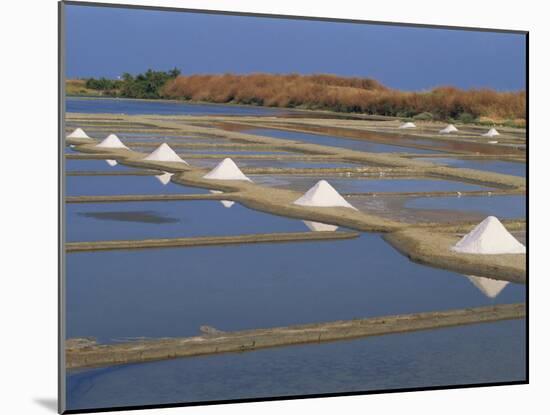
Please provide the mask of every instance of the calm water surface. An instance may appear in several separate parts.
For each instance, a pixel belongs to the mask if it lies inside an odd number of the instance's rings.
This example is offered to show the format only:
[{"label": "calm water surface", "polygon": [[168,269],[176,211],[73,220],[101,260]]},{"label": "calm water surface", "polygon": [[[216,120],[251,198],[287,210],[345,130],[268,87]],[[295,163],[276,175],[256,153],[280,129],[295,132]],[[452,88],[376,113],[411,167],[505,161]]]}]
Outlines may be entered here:
[{"label": "calm water surface", "polygon": [[66,196],[96,195],[115,195],[128,194],[143,195],[152,194],[181,193],[205,193],[209,191],[198,188],[180,185],[170,182],[165,185],[160,182],[156,176],[66,176]]},{"label": "calm water surface", "polygon": [[[439,310],[525,301],[525,291],[522,285],[505,284],[494,299],[463,275],[411,263],[374,234],[364,234],[360,239],[332,242],[298,243],[68,254],[67,259],[67,337],[93,336],[106,343],[129,337],[191,336],[199,334],[199,326],[205,324],[224,330],[236,330],[394,314]],[[286,347],[249,353],[182,359],[144,364],[70,372],[67,379],[70,408],[223,399],[449,384],[519,380],[525,376],[525,328],[522,320],[398,335],[393,335],[329,344]]]},{"label": "calm water surface", "polygon": [[237,203],[214,201],[165,201],[155,202],[103,203],[67,204],[66,210],[67,224],[67,241],[115,240],[230,235],[279,232],[307,232],[308,228],[302,221],[268,214],[249,209]]},{"label": "calm water surface", "polygon": [[439,164],[442,164],[454,167],[465,168],[487,171],[524,177],[526,176],[526,164],[524,163],[496,160],[481,160],[465,159],[443,158],[422,158],[421,161],[431,162]]},{"label": "calm water surface", "polygon": [[357,140],[328,135],[312,134],[272,129],[251,129],[242,132],[250,134],[267,136],[269,137],[300,141],[315,144],[345,148],[353,150],[380,153],[394,153],[398,152],[405,153],[413,153],[424,154],[437,153],[441,151],[420,149],[411,147],[383,144],[365,140]]},{"label": "calm water surface", "polygon": [[517,195],[509,195],[511,196],[471,197],[466,196],[458,197],[444,197],[418,198],[412,199],[405,204],[405,208],[439,210],[447,210],[465,212],[474,212],[479,213],[483,216],[487,216],[491,215],[501,218],[525,218],[526,214],[526,200],[525,196]]},{"label": "calm water surface", "polygon": [[98,171],[107,172],[126,171],[130,171],[135,169],[118,163],[114,167],[107,163],[107,161],[102,159],[65,159],[65,168],[67,172],[76,171]]},{"label": "calm water surface", "polygon": [[145,114],[168,115],[231,115],[268,116],[289,114],[288,110],[272,108],[225,105],[193,104],[174,102],[118,99],[102,98],[87,98],[67,97],[65,100],[67,112],[84,113],[104,113],[127,114]]},{"label": "calm water surface", "polygon": [[357,177],[351,177],[349,178],[340,176],[332,177],[288,175],[248,175],[254,182],[266,186],[287,188],[302,191],[306,191],[320,180],[325,179],[339,192],[343,193],[386,192],[421,192],[444,191],[462,191],[487,189],[487,187],[462,182],[434,179],[413,179],[399,178],[377,179]]},{"label": "calm water surface", "polygon": [[507,284],[495,299],[488,297],[465,276],[412,263],[393,249],[376,234],[365,234],[358,239],[333,241],[148,250],[75,253],[67,255],[67,337],[94,336],[104,343],[123,337],[140,337],[187,336],[199,334],[199,325],[208,324],[223,330],[237,330],[395,314],[440,310],[524,301],[525,294],[524,285]]},{"label": "calm water surface", "polygon": [[[525,287],[517,284],[501,284],[494,295],[495,281],[468,278],[459,274],[413,263],[390,247],[378,234],[364,234],[358,239],[337,241],[73,253],[67,255],[67,338],[91,336],[106,344],[130,337],[194,336],[204,324],[228,331],[426,311],[441,310],[525,301]],[[328,344],[295,346],[244,353],[192,358],[69,372],[67,376],[68,408],[75,409],[321,393],[522,380],[525,376],[525,325],[522,320],[369,338]],[[269,215],[235,204],[228,208],[216,200],[184,202],[146,202],[91,204],[67,204],[67,237],[69,241],[306,231],[307,227],[302,221]],[[87,100],[68,98],[67,111],[97,113],[271,115],[282,110],[107,99]],[[70,176],[66,178],[68,195],[204,193],[208,190],[172,184],[164,185],[153,176]],[[336,177],[328,179],[341,192],[476,190],[481,187],[458,182],[428,179],[351,179]],[[426,153],[430,151],[309,134],[279,132],[293,137],[281,137],[329,145],[367,145],[370,151]],[[417,198],[407,203],[407,209],[468,209],[485,198],[429,198]],[[306,191],[319,177],[253,176],[256,182]],[[493,199],[485,207],[502,215],[519,213],[520,199]],[[109,166],[102,160],[67,160],[67,170],[104,170],[126,168]],[[196,150],[189,153],[282,154],[270,152]],[[313,166],[313,162],[279,162],[286,166]],[[263,160],[243,160],[243,166],[262,166]]]},{"label": "calm water surface", "polygon": [[525,380],[525,321],[501,322],[413,333],[382,336],[351,341],[270,349],[240,354],[231,354],[154,362],[145,364],[96,369],[70,374],[67,378],[68,408],[73,409],[130,405],[137,405],[247,398],[358,391]]},{"label": "calm water surface", "polygon": [[[324,161],[301,161],[278,159],[241,159],[236,162],[239,167],[261,168],[265,167],[280,168],[340,168],[357,167],[357,165],[351,163]],[[188,162],[193,165],[200,167],[213,167],[219,163],[222,159],[189,159]]]}]

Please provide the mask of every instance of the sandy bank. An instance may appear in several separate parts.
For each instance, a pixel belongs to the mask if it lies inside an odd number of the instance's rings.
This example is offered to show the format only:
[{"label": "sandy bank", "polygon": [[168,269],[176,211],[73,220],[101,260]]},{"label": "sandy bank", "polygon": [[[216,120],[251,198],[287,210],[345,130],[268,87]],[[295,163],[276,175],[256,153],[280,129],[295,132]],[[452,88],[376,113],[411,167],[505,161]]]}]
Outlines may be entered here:
[{"label": "sandy bank", "polygon": [[260,349],[298,344],[318,343],[397,333],[401,333],[513,319],[525,318],[525,304],[508,304],[485,307],[390,316],[323,323],[232,332],[221,332],[217,334],[183,338],[167,338],[110,345],[99,345],[88,339],[68,339],[66,350],[66,364],[68,369],[135,363],[221,353],[254,351]]}]

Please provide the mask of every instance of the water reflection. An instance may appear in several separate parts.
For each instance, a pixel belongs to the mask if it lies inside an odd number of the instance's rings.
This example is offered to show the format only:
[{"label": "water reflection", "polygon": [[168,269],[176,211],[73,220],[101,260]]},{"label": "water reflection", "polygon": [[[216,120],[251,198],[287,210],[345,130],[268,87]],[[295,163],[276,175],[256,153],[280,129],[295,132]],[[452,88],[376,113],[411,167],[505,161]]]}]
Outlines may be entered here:
[{"label": "water reflection", "polygon": [[222,205],[216,201],[161,201],[67,204],[66,210],[67,224],[67,241],[126,240],[139,239],[229,235],[282,232],[304,232],[304,226],[301,221],[272,215],[249,209],[237,203],[231,202]]},{"label": "water reflection", "polygon": [[144,223],[160,224],[167,223],[174,223],[179,222],[179,219],[160,215],[153,211],[111,211],[107,212],[78,212],[78,215],[99,220]]},{"label": "water reflection", "polygon": [[338,226],[334,225],[317,222],[304,220],[303,223],[312,231],[336,231],[338,228]]},{"label": "water reflection", "polygon": [[65,159],[65,171],[100,171],[127,170],[125,171],[134,169],[121,164],[119,164],[116,160],[96,159]]},{"label": "water reflection", "polygon": [[484,277],[469,275],[465,277],[468,278],[473,285],[477,288],[486,296],[493,299],[496,298],[509,283],[508,281],[498,280]]},{"label": "water reflection", "polygon": [[[220,203],[226,208],[231,208],[235,203],[235,202],[227,200],[221,200]],[[215,190],[210,190],[210,193],[215,194],[221,194],[224,192]]]},{"label": "water reflection", "polygon": [[150,176],[136,176],[66,176],[66,196],[96,195],[134,195],[163,194],[167,193],[174,194],[188,194],[206,193],[206,190],[178,184],[168,181],[166,185],[159,186],[159,178]]},{"label": "water reflection", "polygon": [[156,175],[155,178],[163,185],[167,185],[171,180],[172,175],[173,177],[173,173],[165,172],[164,173],[160,175]]},{"label": "water reflection", "polygon": [[[197,335],[201,325],[209,325],[224,331],[230,331],[429,311],[455,309],[525,301],[525,286],[511,283],[495,299],[482,296],[463,275],[414,263],[385,243],[379,235],[363,234],[360,238],[347,240],[160,249],[132,251],[115,251],[76,253],[67,256],[67,337],[96,337],[102,343],[125,337],[172,337]],[[179,228],[178,236],[188,236],[181,229],[195,230],[199,235],[218,235],[240,229],[257,233],[259,226],[252,227],[245,222],[254,222],[254,215],[239,220],[232,214],[239,211],[237,203],[232,209],[224,209],[218,204],[212,204],[215,209],[211,215],[199,215],[195,227],[189,225],[189,214],[186,222],[150,225],[158,237],[161,229]],[[112,232],[111,228],[123,226],[124,222],[110,222],[102,226],[104,231]],[[304,223],[295,220],[292,230],[304,231]],[[117,239],[107,237],[105,232],[98,232],[99,239]],[[97,227],[106,221],[94,221],[90,226]],[[131,230],[137,224],[127,224]],[[206,206],[198,206],[204,212]]]}]

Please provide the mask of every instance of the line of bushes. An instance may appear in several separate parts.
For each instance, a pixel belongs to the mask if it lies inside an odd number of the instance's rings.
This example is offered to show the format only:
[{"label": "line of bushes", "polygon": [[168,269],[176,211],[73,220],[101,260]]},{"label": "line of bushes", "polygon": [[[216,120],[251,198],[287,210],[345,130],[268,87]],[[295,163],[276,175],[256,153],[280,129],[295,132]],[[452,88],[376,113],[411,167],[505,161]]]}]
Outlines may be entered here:
[{"label": "line of bushes", "polygon": [[233,103],[259,105],[278,107],[293,107],[394,116],[405,118],[419,116],[435,119],[454,119],[470,122],[480,117],[491,117],[497,119],[512,119],[525,118],[526,110],[526,96],[524,91],[514,92],[499,92],[488,89],[478,89],[464,90],[452,87],[441,87],[423,92],[407,92],[390,89],[371,79],[346,78],[329,75],[285,75],[259,74],[241,75],[226,74],[222,75],[202,75],[180,76],[168,82],[163,90],[163,97],[222,103]]},{"label": "line of bushes", "polygon": [[162,90],[168,81],[172,80],[179,76],[181,72],[177,67],[169,71],[154,71],[150,69],[144,73],[134,76],[129,73],[124,73],[120,79],[116,80],[112,80],[104,78],[94,79],[96,78],[89,78],[85,80],[85,88],[90,90],[101,91],[102,95],[113,96],[118,96],[128,98],[157,99],[163,97]]},{"label": "line of bushes", "polygon": [[165,98],[222,103],[232,103],[275,107],[317,109],[354,113],[362,113],[425,120],[441,120],[452,119],[467,123],[482,119],[501,120],[520,120],[526,118],[526,91],[510,92],[499,92],[488,89],[476,89],[464,90],[453,87],[440,87],[421,92],[406,92],[388,88],[373,79],[345,77],[323,74],[310,75],[288,74],[268,74],[262,73],[243,75],[228,74],[180,76],[180,70],[176,68],[170,71],[149,71],[135,76],[128,73],[123,74],[122,79],[116,80],[90,78],[84,83],[88,90],[101,91],[102,95],[150,99]]}]

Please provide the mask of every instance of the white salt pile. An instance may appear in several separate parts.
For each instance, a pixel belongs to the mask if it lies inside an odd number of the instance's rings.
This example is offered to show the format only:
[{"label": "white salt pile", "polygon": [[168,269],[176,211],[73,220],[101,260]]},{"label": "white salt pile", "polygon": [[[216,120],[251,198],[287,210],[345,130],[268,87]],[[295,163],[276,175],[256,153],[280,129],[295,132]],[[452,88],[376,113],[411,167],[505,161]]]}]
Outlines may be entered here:
[{"label": "white salt pile", "polygon": [[324,231],[336,231],[338,228],[338,226],[317,222],[304,220],[303,222],[311,231],[315,231],[319,232]]},{"label": "white salt pile", "polygon": [[405,129],[416,128],[416,125],[414,123],[410,122],[407,122],[403,124],[398,128],[401,129]]},{"label": "white salt pile", "polygon": [[297,205],[304,206],[329,207],[345,207],[358,210],[350,204],[325,180],[322,180],[318,182],[303,195],[293,203]]},{"label": "white salt pile", "polygon": [[118,164],[116,160],[107,159],[105,160],[108,165],[112,167],[116,166]]},{"label": "white salt pile", "polygon": [[496,144],[499,142],[496,140],[491,140],[493,141],[488,141],[489,144]]},{"label": "white salt pile", "polygon": [[489,137],[499,136],[500,134],[495,128],[491,128],[487,133],[482,134],[482,136]]},{"label": "white salt pile", "polygon": [[90,138],[83,129],[79,128],[76,128],[72,133],[67,136],[69,138]]},{"label": "white salt pile", "polygon": [[452,251],[463,253],[478,254],[519,254],[526,253],[526,248],[511,234],[507,230],[497,218],[493,216],[489,216],[478,225],[451,248]]},{"label": "white salt pile", "polygon": [[[235,203],[235,202],[227,200],[221,200],[220,203],[226,208],[231,208]],[[219,194],[223,193],[222,191],[212,190],[210,190],[210,193],[215,194]]]},{"label": "white salt pile", "polygon": [[448,134],[453,132],[457,132],[458,130],[453,124],[449,124],[443,129],[438,132],[441,134]]},{"label": "white salt pile", "polygon": [[173,173],[166,172],[162,172],[164,173],[160,175],[156,175],[155,177],[161,184],[166,185],[170,182],[171,178],[173,175]]},{"label": "white salt pile", "polygon": [[474,286],[475,286],[486,296],[490,298],[496,298],[500,293],[509,283],[508,281],[497,280],[489,278],[476,276],[466,276]]},{"label": "white salt pile", "polygon": [[103,148],[122,148],[126,149],[129,148],[125,146],[115,134],[111,134],[98,144],[94,147]]},{"label": "white salt pile", "polygon": [[224,180],[236,180],[253,181],[245,175],[242,172],[234,162],[231,158],[226,158],[221,162],[213,169],[203,177],[207,179]]},{"label": "white salt pile", "polygon": [[183,163],[187,165],[189,164],[179,157],[179,156],[170,146],[164,143],[158,147],[151,153],[142,159],[149,161],[172,162]]}]

